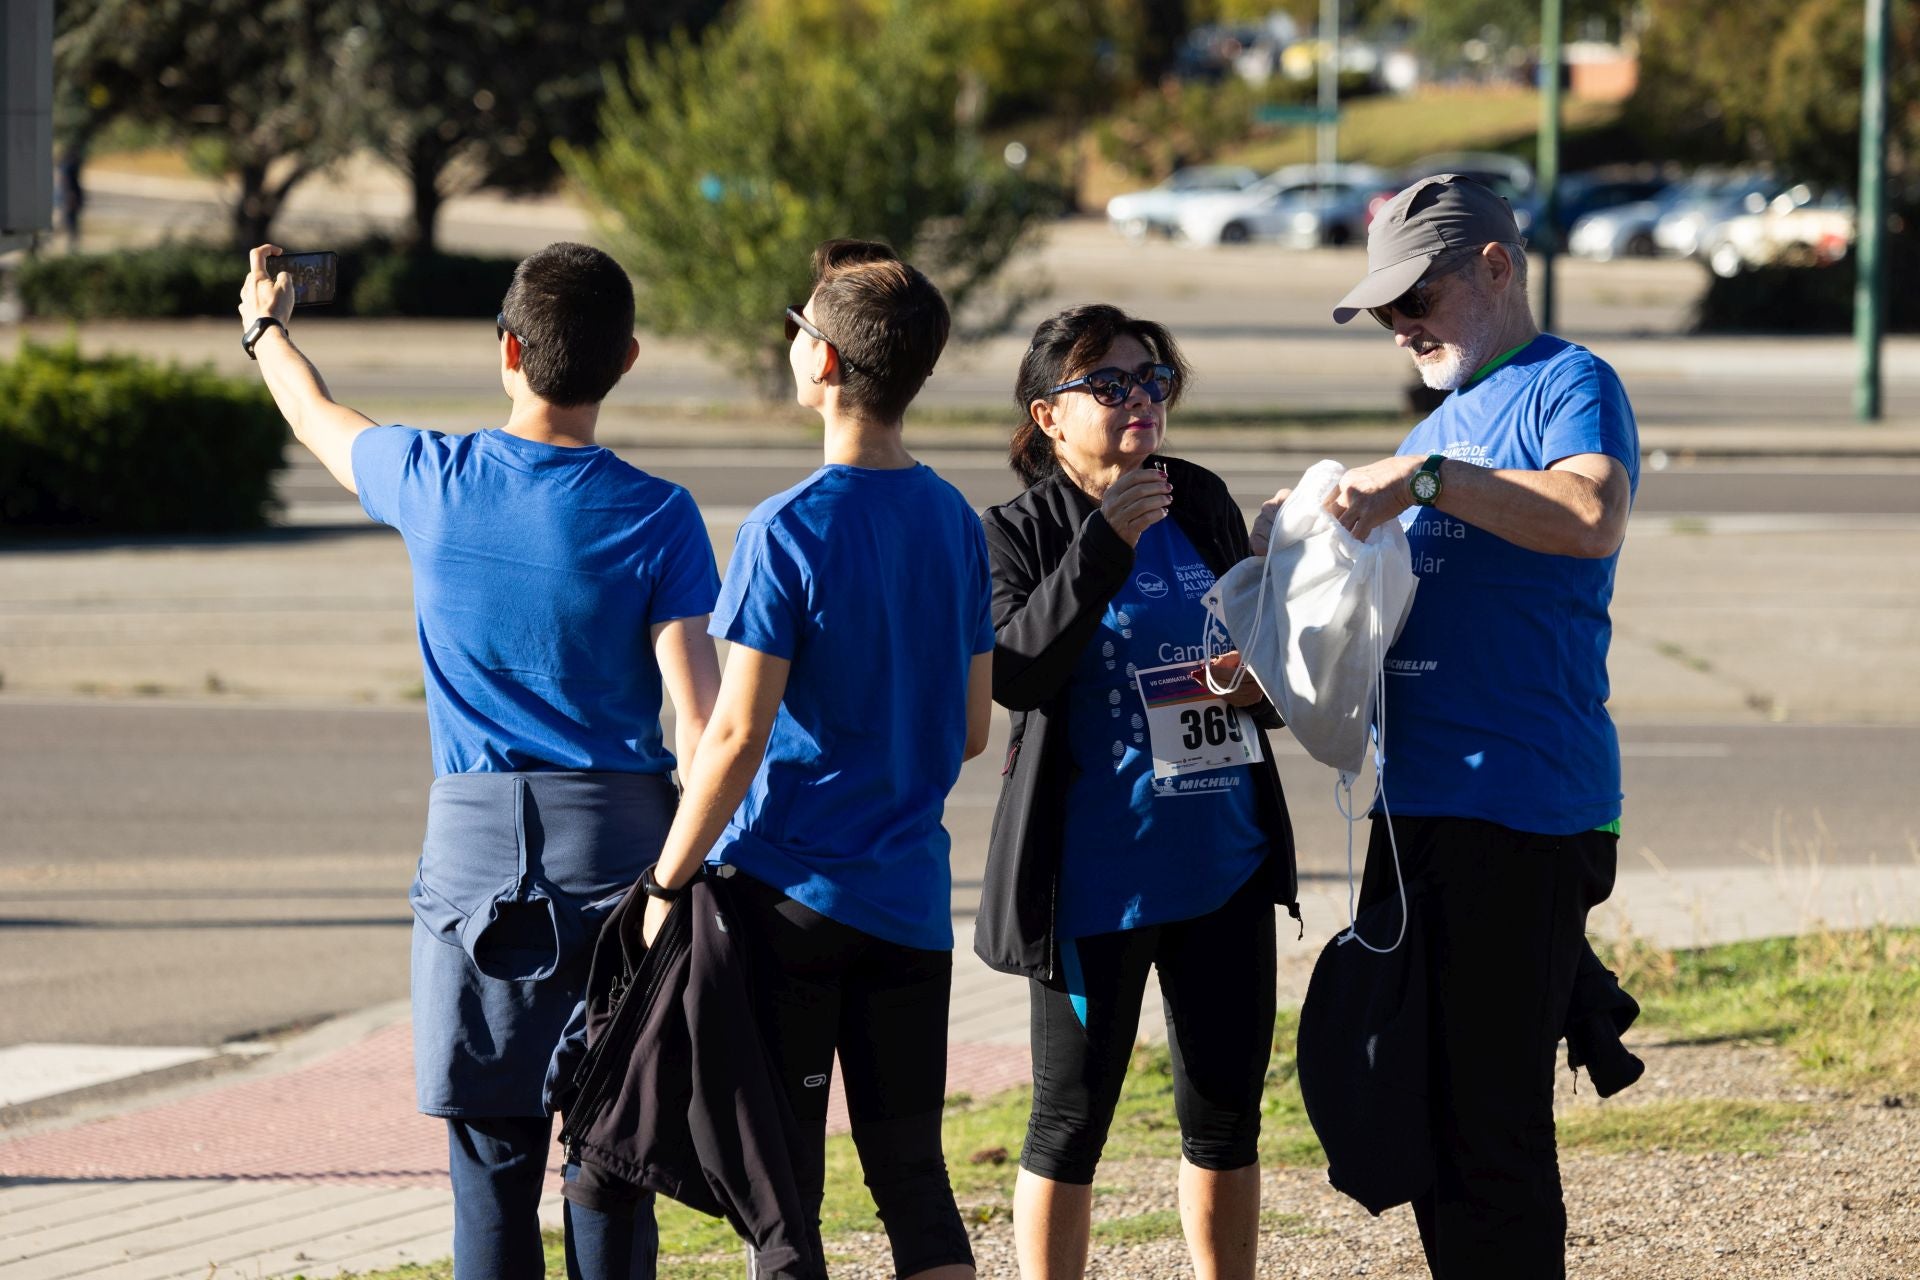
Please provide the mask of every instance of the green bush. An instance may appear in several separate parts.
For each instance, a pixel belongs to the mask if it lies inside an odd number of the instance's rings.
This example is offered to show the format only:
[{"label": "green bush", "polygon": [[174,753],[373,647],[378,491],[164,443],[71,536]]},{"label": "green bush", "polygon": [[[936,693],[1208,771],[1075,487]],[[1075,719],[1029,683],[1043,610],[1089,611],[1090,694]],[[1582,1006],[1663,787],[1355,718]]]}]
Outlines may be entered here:
[{"label": "green bush", "polygon": [[234,315],[245,263],[235,251],[204,246],[172,245],[110,253],[29,257],[17,271],[17,286],[26,312],[32,316],[81,320],[114,317],[161,317]]},{"label": "green bush", "polygon": [[341,289],[347,298],[346,313],[361,316],[471,317],[492,315],[498,311],[517,264],[514,260],[442,253],[420,254],[391,253],[356,255],[353,273],[348,277],[348,259],[343,255]]},{"label": "green bush", "polygon": [[[75,319],[234,316],[245,260],[235,249],[195,245],[165,245],[146,249],[30,258],[18,268],[17,283],[26,312],[33,317]],[[341,249],[336,302],[326,307],[329,314],[348,316],[476,317],[494,314],[517,265],[513,260],[441,253],[408,254],[380,239]]]},{"label": "green bush", "polygon": [[0,362],[0,528],[9,534],[33,532],[204,533],[254,529],[264,525],[273,506],[272,477],[282,463],[285,426],[264,387],[217,376],[208,368],[163,367],[130,355],[83,359],[74,345],[48,347],[26,342],[11,362]]},{"label": "green bush", "polygon": [[[1851,253],[1838,264],[1824,266],[1773,266],[1742,272],[1730,278],[1712,277],[1696,309],[1695,330],[1704,333],[1764,332],[1771,333],[1843,333],[1852,331],[1854,320],[1855,256]],[[1894,287],[1887,290],[1886,328],[1892,332],[1920,332],[1920,298],[1910,290]],[[1891,236],[1886,243],[1889,282],[1920,279],[1920,244],[1904,236]]]}]

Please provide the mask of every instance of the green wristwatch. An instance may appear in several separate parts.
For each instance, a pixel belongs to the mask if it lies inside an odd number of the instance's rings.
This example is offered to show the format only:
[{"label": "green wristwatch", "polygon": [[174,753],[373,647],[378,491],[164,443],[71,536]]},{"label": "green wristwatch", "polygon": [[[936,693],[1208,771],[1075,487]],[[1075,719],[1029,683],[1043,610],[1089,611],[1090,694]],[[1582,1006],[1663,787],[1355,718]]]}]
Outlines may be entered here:
[{"label": "green wristwatch", "polygon": [[1440,471],[1441,464],[1446,460],[1443,454],[1435,453],[1429,455],[1409,480],[1409,487],[1413,504],[1430,507],[1436,502],[1442,490]]}]

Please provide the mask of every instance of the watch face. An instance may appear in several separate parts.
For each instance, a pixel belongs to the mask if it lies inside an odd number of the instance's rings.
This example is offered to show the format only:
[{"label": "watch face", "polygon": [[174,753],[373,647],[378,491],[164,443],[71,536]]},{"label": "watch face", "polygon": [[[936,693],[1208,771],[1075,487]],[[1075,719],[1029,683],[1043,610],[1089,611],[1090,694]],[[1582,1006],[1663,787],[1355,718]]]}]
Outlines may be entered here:
[{"label": "watch face", "polygon": [[1439,477],[1430,472],[1422,471],[1415,473],[1411,480],[1411,490],[1416,502],[1429,503],[1437,497],[1440,487]]}]

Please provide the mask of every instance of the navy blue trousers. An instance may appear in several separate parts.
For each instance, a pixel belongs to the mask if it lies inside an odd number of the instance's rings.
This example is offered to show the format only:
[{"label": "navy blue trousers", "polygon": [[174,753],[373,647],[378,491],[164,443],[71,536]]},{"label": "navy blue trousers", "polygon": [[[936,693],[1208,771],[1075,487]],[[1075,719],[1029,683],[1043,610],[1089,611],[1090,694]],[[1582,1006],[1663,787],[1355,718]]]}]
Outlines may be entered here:
[{"label": "navy blue trousers", "polygon": [[[455,1205],[454,1268],[456,1280],[540,1280],[546,1274],[537,1212],[551,1141],[550,1117],[507,1117],[487,1119],[448,1118],[451,1173]],[[650,1194],[645,1196],[631,1219],[615,1218],[568,1202],[565,1207],[566,1263],[569,1280],[654,1280],[659,1239]],[[577,1167],[567,1165],[564,1175],[571,1180]]]}]

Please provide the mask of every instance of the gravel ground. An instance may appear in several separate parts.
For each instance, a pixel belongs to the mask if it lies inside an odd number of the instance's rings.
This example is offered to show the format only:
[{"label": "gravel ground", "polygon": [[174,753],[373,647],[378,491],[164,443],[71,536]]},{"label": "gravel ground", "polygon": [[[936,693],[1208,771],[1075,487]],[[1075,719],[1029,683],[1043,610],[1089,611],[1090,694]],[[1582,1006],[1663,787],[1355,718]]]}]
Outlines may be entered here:
[{"label": "gravel ground", "polygon": [[[1569,1213],[1569,1274],[1587,1280],[1719,1280],[1784,1277],[1806,1280],[1913,1280],[1920,1275],[1920,1100],[1849,1096],[1808,1088],[1791,1079],[1783,1056],[1770,1048],[1736,1044],[1662,1045],[1635,1045],[1649,1066],[1646,1078],[1615,1100],[1599,1104],[1584,1086],[1577,1096],[1562,1073],[1562,1108],[1635,1105],[1670,1099],[1741,1099],[1809,1103],[1813,1121],[1781,1139],[1777,1154],[1688,1154],[1657,1150],[1629,1155],[1568,1154],[1561,1161]],[[1376,1219],[1328,1186],[1319,1167],[1266,1171],[1262,1207],[1278,1220],[1262,1235],[1259,1274],[1264,1277],[1426,1278],[1413,1217],[1404,1207]],[[1134,1160],[1103,1165],[1096,1221],[1173,1209],[1174,1161]],[[1183,1244],[1177,1238],[1094,1248],[1089,1280],[1154,1280],[1191,1274]],[[980,1276],[1016,1279],[1011,1226],[1002,1206],[973,1231]],[[848,1260],[834,1269],[844,1280],[874,1280],[891,1275],[883,1236],[834,1242]]]}]

